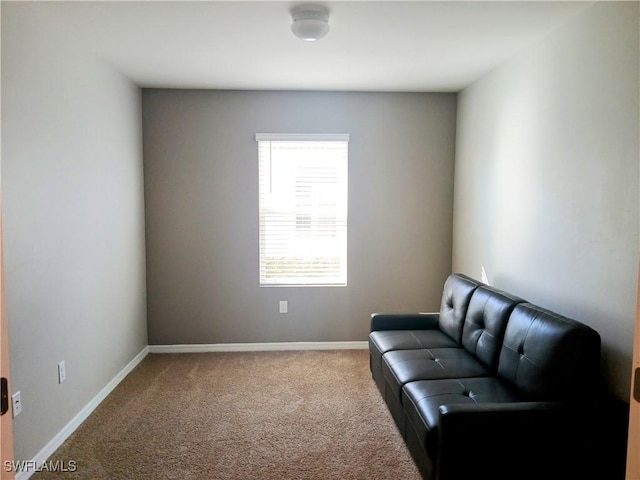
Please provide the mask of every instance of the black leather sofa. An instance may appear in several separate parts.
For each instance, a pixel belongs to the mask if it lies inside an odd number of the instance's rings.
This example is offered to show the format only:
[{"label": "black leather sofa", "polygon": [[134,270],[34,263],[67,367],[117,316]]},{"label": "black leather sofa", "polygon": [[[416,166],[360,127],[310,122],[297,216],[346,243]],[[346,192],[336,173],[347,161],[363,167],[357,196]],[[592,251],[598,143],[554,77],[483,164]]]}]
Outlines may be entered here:
[{"label": "black leather sofa", "polygon": [[372,314],[369,339],[370,365],[372,375],[405,442],[425,480],[510,479],[579,479],[602,478],[597,458],[598,423],[601,394],[600,367],[600,335],[591,328],[461,274],[453,274],[445,282],[439,313],[405,314]]}]

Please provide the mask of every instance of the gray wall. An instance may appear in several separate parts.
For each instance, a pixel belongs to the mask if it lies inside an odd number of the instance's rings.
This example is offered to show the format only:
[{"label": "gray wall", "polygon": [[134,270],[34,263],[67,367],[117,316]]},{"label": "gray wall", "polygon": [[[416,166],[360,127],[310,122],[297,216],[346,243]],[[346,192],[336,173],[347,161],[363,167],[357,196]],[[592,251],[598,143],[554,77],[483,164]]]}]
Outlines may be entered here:
[{"label": "gray wall", "polygon": [[[14,419],[15,457],[23,461],[32,458],[147,345],[145,288],[143,196],[140,89],[90,55],[85,55],[63,31],[53,28],[37,15],[37,3],[2,3],[2,184],[7,304],[13,390],[22,393],[23,413]],[[66,360],[67,380],[60,386],[57,382],[57,363]]]},{"label": "gray wall", "polygon": [[628,400],[636,301],[639,231],[639,39],[637,2],[605,3],[597,4],[533,48],[527,50],[465,89],[459,96],[455,196],[453,269],[478,277],[484,265],[490,282],[538,304],[583,321],[598,330],[603,338],[604,372],[610,387],[621,399]]},{"label": "gray wall", "polygon": [[[149,344],[311,341],[362,341],[367,339],[370,313],[377,311],[409,311],[438,309],[443,281],[450,272],[456,94],[421,94],[310,92],[263,92],[143,90],[143,114],[147,247]],[[348,287],[259,287],[258,264],[257,132],[318,133],[349,133],[349,184]],[[289,314],[278,314],[278,300],[289,300]]]}]

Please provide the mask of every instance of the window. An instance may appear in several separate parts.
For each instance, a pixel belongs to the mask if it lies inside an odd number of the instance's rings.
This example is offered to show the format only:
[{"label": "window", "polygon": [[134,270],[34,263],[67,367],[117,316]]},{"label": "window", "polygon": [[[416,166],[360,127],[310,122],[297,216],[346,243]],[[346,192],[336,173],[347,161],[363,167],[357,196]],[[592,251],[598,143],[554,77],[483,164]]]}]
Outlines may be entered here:
[{"label": "window", "polygon": [[260,286],[313,285],[347,285],[347,209],[348,135],[257,134],[259,165],[259,216]]}]

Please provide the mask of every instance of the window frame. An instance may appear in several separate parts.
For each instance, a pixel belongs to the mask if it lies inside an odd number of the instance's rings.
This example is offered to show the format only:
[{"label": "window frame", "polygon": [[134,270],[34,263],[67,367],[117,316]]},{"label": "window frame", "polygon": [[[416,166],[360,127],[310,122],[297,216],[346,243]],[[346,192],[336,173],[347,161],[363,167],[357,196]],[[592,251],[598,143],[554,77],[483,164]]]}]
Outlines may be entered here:
[{"label": "window frame", "polygon": [[[346,287],[348,282],[348,260],[347,255],[348,249],[348,163],[350,134],[325,134],[273,133],[256,133],[255,138],[258,149],[258,194],[259,198],[258,205],[258,230],[259,234],[258,245],[258,274],[260,287]],[[343,250],[340,255],[341,263],[340,271],[343,275],[336,281],[316,281],[316,279],[307,277],[301,281],[299,276],[277,278],[272,280],[267,280],[264,268],[267,258],[264,254],[263,233],[264,226],[263,209],[263,190],[261,146],[260,142],[345,142],[345,148],[344,169],[341,173],[344,184],[344,215],[332,223],[344,238]],[[344,229],[339,225],[344,221]],[[322,234],[315,236],[321,238]]]}]

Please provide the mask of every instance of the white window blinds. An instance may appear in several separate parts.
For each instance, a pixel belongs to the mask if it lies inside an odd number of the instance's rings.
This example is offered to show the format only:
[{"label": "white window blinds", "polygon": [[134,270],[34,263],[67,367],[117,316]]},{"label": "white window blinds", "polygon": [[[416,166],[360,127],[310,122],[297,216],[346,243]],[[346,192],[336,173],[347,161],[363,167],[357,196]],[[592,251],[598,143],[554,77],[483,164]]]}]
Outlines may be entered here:
[{"label": "white window blinds", "polygon": [[347,259],[348,135],[257,134],[259,157],[259,215],[260,285],[347,285]]}]

